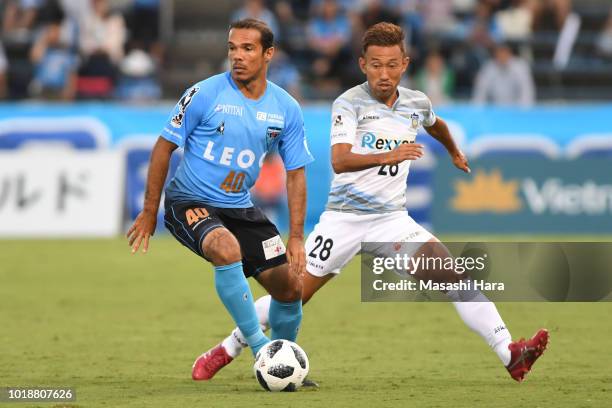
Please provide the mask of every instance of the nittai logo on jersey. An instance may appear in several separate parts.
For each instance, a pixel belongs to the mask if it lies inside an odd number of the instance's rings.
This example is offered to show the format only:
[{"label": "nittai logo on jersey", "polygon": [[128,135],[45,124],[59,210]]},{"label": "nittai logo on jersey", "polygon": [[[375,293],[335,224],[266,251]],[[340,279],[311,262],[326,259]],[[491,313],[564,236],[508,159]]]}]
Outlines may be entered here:
[{"label": "nittai logo on jersey", "polygon": [[377,137],[374,133],[369,132],[364,134],[362,138],[361,147],[365,148],[366,147],[371,149],[382,150],[392,150],[402,144],[414,143],[414,141],[392,139],[388,139],[383,137]]}]

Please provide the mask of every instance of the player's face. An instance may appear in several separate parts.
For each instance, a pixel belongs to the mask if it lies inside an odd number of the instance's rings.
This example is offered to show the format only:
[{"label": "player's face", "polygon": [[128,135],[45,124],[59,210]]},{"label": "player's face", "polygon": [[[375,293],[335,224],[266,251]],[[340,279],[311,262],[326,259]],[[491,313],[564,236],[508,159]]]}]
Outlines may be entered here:
[{"label": "player's face", "polygon": [[385,101],[395,94],[403,74],[406,70],[408,66],[409,60],[402,51],[399,45],[389,46],[380,46],[372,45],[368,47],[364,56],[360,57],[359,62],[362,72],[366,75],[369,86],[375,97],[380,100]]},{"label": "player's face", "polygon": [[265,78],[267,65],[273,56],[274,48],[272,47],[264,51],[261,42],[261,34],[256,29],[232,29],[229,34],[228,47],[228,56],[232,78],[238,82],[248,83],[257,78]]}]

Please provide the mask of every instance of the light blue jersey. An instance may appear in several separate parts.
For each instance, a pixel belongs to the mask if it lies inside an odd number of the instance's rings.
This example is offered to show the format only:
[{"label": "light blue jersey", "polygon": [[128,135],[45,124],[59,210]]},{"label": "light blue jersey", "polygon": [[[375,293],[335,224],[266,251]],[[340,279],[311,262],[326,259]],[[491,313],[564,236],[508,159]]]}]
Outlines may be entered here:
[{"label": "light blue jersey", "polygon": [[166,189],[166,196],[171,200],[181,200],[200,201],[213,206],[225,208],[244,208],[252,206],[249,191],[257,179],[267,151],[277,148],[287,170],[293,170],[304,166],[314,160],[308,149],[305,137],[302,111],[297,102],[283,89],[268,81],[264,95],[258,100],[247,99],[240,91],[228,72],[201,81],[186,91],[176,106],[162,132],[162,137],[184,149],[184,157],[174,177]]}]

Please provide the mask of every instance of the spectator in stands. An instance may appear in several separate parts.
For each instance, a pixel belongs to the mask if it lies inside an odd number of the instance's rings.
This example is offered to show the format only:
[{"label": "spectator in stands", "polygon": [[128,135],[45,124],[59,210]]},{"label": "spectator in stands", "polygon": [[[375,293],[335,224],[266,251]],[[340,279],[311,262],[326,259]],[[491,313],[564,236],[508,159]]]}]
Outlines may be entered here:
[{"label": "spectator in stands", "polygon": [[505,41],[526,41],[531,37],[533,20],[535,9],[535,5],[534,0],[512,0],[510,8],[498,11],[495,15],[495,20],[499,28],[501,35]]},{"label": "spectator in stands", "polygon": [[341,12],[335,0],[322,0],[317,14],[308,25],[307,34],[309,46],[314,58],[311,69],[320,89],[326,88],[329,92],[336,92],[342,70],[343,58],[350,61],[350,51],[348,47],[350,42],[352,29],[349,20],[345,14]]},{"label": "spectator in stands", "polygon": [[282,48],[276,46],[274,56],[268,68],[268,79],[284,89],[292,95],[296,100],[301,101],[302,97],[300,85],[301,81],[299,72]]},{"label": "spectator in stands", "polygon": [[150,54],[141,48],[132,48],[120,64],[120,74],[118,84],[114,95],[120,100],[139,103],[157,100],[161,97],[161,89],[157,77],[156,63]]},{"label": "spectator in stands", "polygon": [[6,82],[6,75],[8,68],[8,64],[1,41],[0,42],[0,99],[4,99],[7,93]]},{"label": "spectator in stands", "polygon": [[32,68],[29,57],[29,50],[35,38],[36,25],[40,9],[43,4],[43,0],[4,0],[0,2],[0,7],[4,8],[2,18],[2,27],[0,28],[6,57],[9,62],[6,74],[7,81],[6,90],[9,98],[17,99],[27,97],[28,93],[28,86],[32,77]]},{"label": "spectator in stands", "polygon": [[107,0],[91,0],[92,12],[84,18],[84,24],[81,28],[80,42],[80,48],[84,61],[79,74],[78,92],[84,97],[108,97],[112,93],[118,65],[124,56],[124,46],[127,34],[123,17],[119,14],[111,13]]},{"label": "spectator in stands", "polygon": [[454,76],[451,70],[447,68],[444,58],[439,52],[432,52],[427,55],[424,67],[419,71],[415,77],[414,84],[417,89],[427,94],[433,104],[438,105],[447,103],[451,100],[454,84]]},{"label": "spectator in stands", "polygon": [[397,25],[401,23],[401,15],[394,8],[388,7],[384,0],[362,0],[362,4],[360,8],[360,21],[364,30],[377,23],[383,21],[389,22]]},{"label": "spectator in stands", "polygon": [[471,47],[478,50],[477,52],[484,56],[488,55],[488,51],[496,42],[500,41],[501,37],[499,28],[496,22],[492,17],[492,10],[490,5],[485,1],[481,0],[477,5],[474,16],[468,18],[464,25],[464,29],[466,34],[466,38]]},{"label": "spectator in stands", "polygon": [[559,32],[563,27],[567,18],[572,13],[572,0],[540,0],[534,3],[536,6],[534,10],[534,23],[533,25],[534,31],[553,32]]},{"label": "spectator in stands", "polygon": [[32,31],[36,22],[39,9],[43,4],[45,0],[7,0],[5,6],[3,18],[2,33],[6,41],[22,43],[30,43],[33,35]]},{"label": "spectator in stands", "polygon": [[608,16],[606,23],[596,42],[596,48],[598,53],[603,57],[608,59],[612,59],[612,9],[611,9]]},{"label": "spectator in stands", "polygon": [[265,6],[264,0],[245,0],[243,7],[239,9],[232,15],[231,20],[234,21],[241,20],[247,18],[254,18],[265,22],[271,29],[275,36],[275,41],[278,41],[280,37],[280,33],[279,26],[274,13]]},{"label": "spectator in stands", "polygon": [[497,105],[510,105],[526,107],[533,105],[535,98],[535,86],[529,65],[523,59],[514,56],[509,46],[505,44],[498,44],[495,49],[494,55],[494,59],[488,62],[482,67],[477,76],[473,94],[473,102],[480,105],[487,103],[491,103]]},{"label": "spectator in stands", "polygon": [[78,66],[78,58],[70,43],[70,37],[62,36],[62,29],[64,21],[64,14],[61,8],[58,6],[49,12],[48,23],[41,30],[30,52],[30,58],[34,67],[34,77],[30,85],[30,95],[52,99],[72,100],[75,96],[76,90],[76,73]]},{"label": "spectator in stands", "polygon": [[133,48],[143,50],[148,53],[159,63],[163,60],[163,48],[160,39],[159,25],[160,13],[160,4],[159,0],[133,0],[131,8],[128,12],[127,20],[130,32],[130,42]]},{"label": "spectator in stands", "polygon": [[444,34],[455,29],[456,22],[453,11],[454,7],[454,0],[435,0],[437,1],[420,0],[418,7],[423,16],[425,33],[429,35],[437,35]]}]

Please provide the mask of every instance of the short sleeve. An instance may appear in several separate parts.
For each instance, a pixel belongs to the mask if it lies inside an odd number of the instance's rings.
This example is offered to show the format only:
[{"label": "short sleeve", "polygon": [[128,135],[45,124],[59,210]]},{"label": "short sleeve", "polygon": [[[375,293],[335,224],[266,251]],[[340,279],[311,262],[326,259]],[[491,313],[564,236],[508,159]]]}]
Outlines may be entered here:
[{"label": "short sleeve", "polygon": [[424,103],[423,110],[423,119],[422,123],[424,127],[430,127],[434,125],[437,119],[436,115],[433,109],[431,101],[425,94],[422,94],[424,100],[423,105]]},{"label": "short sleeve", "polygon": [[201,121],[206,111],[207,107],[199,85],[195,85],[187,90],[183,95],[174,108],[168,120],[161,133],[162,137],[180,147],[183,147],[187,138]]},{"label": "short sleeve", "polygon": [[353,105],[348,102],[347,100],[338,98],[334,103],[332,107],[331,139],[331,145],[342,143],[348,143],[353,145],[355,141],[356,130],[357,126],[357,117]]},{"label": "short sleeve", "polygon": [[285,127],[282,134],[278,149],[286,170],[294,170],[303,167],[315,160],[309,150],[306,139],[303,115],[301,110],[295,101],[294,104],[288,110]]}]

